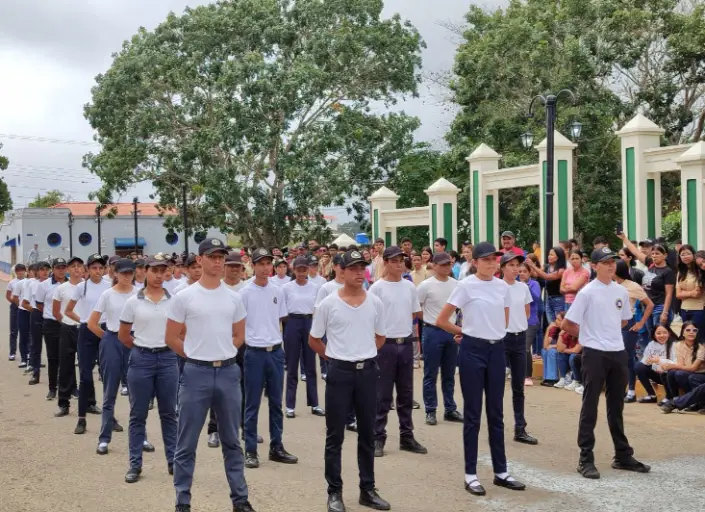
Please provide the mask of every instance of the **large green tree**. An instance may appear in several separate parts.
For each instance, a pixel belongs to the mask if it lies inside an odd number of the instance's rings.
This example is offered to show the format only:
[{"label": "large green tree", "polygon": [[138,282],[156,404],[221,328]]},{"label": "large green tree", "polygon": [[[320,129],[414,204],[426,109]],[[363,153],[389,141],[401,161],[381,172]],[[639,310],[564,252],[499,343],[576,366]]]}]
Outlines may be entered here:
[{"label": "large green tree", "polygon": [[[287,243],[294,229],[311,234],[325,225],[321,207],[348,204],[360,220],[366,213],[366,198],[376,183],[387,178],[411,145],[418,120],[401,113],[379,114],[380,106],[395,104],[399,97],[417,94],[423,41],[415,29],[397,16],[381,19],[382,0],[236,0],[190,9],[180,16],[172,14],[152,32],[142,29],[121,48],[108,72],[97,77],[85,115],[97,133],[102,151],[85,156],[84,165],[103,179],[104,186],[97,197],[105,202],[110,194],[123,191],[136,182],[148,181],[154,185],[162,208],[182,208],[181,191],[186,187],[188,211],[196,229],[213,226],[242,236],[246,244]],[[166,221],[178,226],[180,215]]]},{"label": "large green tree", "polygon": [[51,190],[42,195],[41,194],[37,194],[34,200],[28,204],[28,207],[33,208],[48,208],[54,206],[63,202],[66,200],[66,195],[62,192],[58,190]]},{"label": "large green tree", "polygon": [[[0,222],[4,217],[5,213],[13,208],[13,203],[10,194],[9,190],[5,181],[0,177]],[[9,162],[8,158],[0,154],[0,171],[4,171],[8,168]],[[0,143],[0,151],[2,148],[2,143]]]}]

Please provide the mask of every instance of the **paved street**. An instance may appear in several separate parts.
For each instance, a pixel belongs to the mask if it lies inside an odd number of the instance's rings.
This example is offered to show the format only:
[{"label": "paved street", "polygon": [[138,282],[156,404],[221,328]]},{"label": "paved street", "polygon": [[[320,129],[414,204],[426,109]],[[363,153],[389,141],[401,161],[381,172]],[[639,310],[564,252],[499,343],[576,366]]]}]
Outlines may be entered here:
[{"label": "paved street", "polygon": [[[596,461],[603,480],[587,481],[575,472],[577,450],[575,443],[580,397],[573,392],[535,387],[527,389],[527,416],[530,432],[542,442],[537,448],[514,444],[507,427],[507,449],[511,473],[528,484],[527,492],[515,493],[492,486],[485,426],[480,439],[481,459],[479,475],[489,491],[486,498],[474,498],[464,491],[461,425],[440,423],[432,428],[423,423],[423,410],[414,411],[417,439],[429,448],[426,456],[398,452],[397,417],[391,415],[387,456],[376,460],[377,485],[382,496],[391,502],[393,510],[407,512],[482,510],[493,511],[620,511],[693,510],[694,504],[705,503],[705,445],[702,441],[705,417],[697,414],[662,415],[653,405],[630,404],[625,413],[626,430],[639,458],[654,466],[651,475],[622,474],[609,469],[611,443],[603,413],[598,423]],[[174,491],[166,466],[156,410],[149,416],[148,433],[158,451],[145,455],[143,476],[139,484],[127,485],[122,479],[127,468],[127,431],[115,434],[107,457],[95,454],[100,417],[89,416],[87,435],[74,436],[75,406],[69,418],[53,418],[56,402],[45,402],[46,383],[31,388],[16,362],[7,362],[7,303],[0,306],[0,484],[0,512],[68,511],[73,512],[173,511]],[[326,485],[323,475],[324,420],[299,407],[297,419],[285,420],[284,440],[286,448],[301,459],[297,466],[285,466],[268,462],[265,448],[261,448],[262,468],[247,471],[251,502],[258,512],[325,511]],[[231,511],[220,450],[207,448],[205,428],[199,449],[193,492],[193,512]],[[348,511],[367,510],[357,504],[357,477],[354,434],[348,434],[344,448],[343,467]],[[128,430],[128,399],[119,396],[115,415]],[[505,402],[506,418],[511,418],[511,397],[508,387]],[[421,369],[416,373],[416,395],[420,401]],[[299,403],[305,403],[304,389],[299,386]],[[266,406],[259,427],[266,426]],[[267,442],[267,430],[261,432]]]}]

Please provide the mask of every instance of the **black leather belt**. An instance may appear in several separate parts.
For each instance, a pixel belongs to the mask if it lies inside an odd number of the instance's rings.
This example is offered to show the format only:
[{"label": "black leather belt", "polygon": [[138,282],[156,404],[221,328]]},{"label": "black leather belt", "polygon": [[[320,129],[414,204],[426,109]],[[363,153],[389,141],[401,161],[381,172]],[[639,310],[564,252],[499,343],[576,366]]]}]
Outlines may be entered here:
[{"label": "black leather belt", "polygon": [[313,315],[311,314],[303,314],[292,313],[288,314],[289,319],[290,318],[299,319],[308,319],[312,318]]},{"label": "black leather belt", "polygon": [[329,359],[328,362],[334,366],[338,366],[343,369],[354,370],[360,370],[374,366],[375,362],[375,359],[368,359],[360,361],[349,361],[334,359]]},{"label": "black leather belt", "polygon": [[265,347],[259,347],[248,345],[247,346],[247,350],[259,351],[266,352],[275,352],[281,349],[282,348],[282,344],[280,343],[278,344],[273,346]]},{"label": "black leather belt", "polygon": [[398,338],[386,338],[385,341],[386,344],[393,344],[402,345],[411,344],[412,342],[412,338],[410,337],[402,337]]},{"label": "black leather belt", "polygon": [[155,348],[151,348],[143,347],[135,345],[135,348],[139,349],[140,351],[147,352],[154,354],[166,352],[172,350],[167,346]]},{"label": "black leather belt", "polygon": [[463,336],[464,338],[468,338],[468,340],[472,341],[483,342],[492,345],[502,342],[502,339],[494,340],[490,340],[464,335]]},{"label": "black leather belt", "polygon": [[236,363],[236,358],[231,358],[226,360],[216,361],[205,361],[188,358],[186,358],[186,362],[199,366],[209,367],[216,368],[227,367],[232,365]]},{"label": "black leather belt", "polygon": [[517,336],[518,336],[524,333],[526,331],[520,331],[518,332],[507,332],[506,335]]}]

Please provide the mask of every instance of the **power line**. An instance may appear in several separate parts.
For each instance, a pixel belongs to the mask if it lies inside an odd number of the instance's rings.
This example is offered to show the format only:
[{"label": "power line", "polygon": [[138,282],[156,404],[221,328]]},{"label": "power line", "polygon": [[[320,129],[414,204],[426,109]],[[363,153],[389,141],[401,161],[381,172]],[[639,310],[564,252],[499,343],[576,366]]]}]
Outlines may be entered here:
[{"label": "power line", "polygon": [[9,167],[13,168],[28,169],[45,170],[67,172],[83,174],[90,174],[90,171],[84,168],[69,168],[50,166],[18,163],[12,160]]},{"label": "power line", "polygon": [[100,144],[94,141],[84,141],[37,136],[29,135],[7,134],[0,133],[0,139],[4,138],[6,139],[45,143],[60,144],[84,146],[100,146]]}]

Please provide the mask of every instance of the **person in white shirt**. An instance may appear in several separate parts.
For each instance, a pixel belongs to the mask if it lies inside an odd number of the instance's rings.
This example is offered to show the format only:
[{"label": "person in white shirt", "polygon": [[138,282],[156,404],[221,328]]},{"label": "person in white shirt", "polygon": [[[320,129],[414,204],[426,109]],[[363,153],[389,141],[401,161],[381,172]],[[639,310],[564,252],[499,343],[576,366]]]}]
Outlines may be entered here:
[{"label": "person in white shirt", "polygon": [[18,323],[20,362],[18,368],[25,368],[28,366],[30,343],[30,313],[24,305],[25,299],[25,292],[35,279],[35,274],[36,270],[34,264],[30,264],[28,270],[26,278],[18,282],[14,287],[12,293],[12,300],[15,301],[18,307]]},{"label": "person in white shirt", "polygon": [[146,269],[146,261],[143,259],[139,259],[135,261],[136,269],[135,267],[135,273],[134,286],[139,290],[145,287]]},{"label": "person in white shirt", "polygon": [[[503,401],[505,382],[505,350],[502,341],[506,333],[511,302],[508,284],[494,276],[498,269],[498,259],[502,254],[491,242],[481,242],[473,247],[472,263],[476,273],[460,281],[436,319],[437,326],[453,334],[460,345],[458,361],[461,387],[464,403],[464,419],[463,438],[465,469],[465,488],[471,495],[482,496],[487,493],[477,477],[478,442],[484,393],[491,456],[494,475],[493,484],[512,490],[524,490],[526,486],[508,474],[504,440]],[[457,309],[461,310],[463,319],[462,328],[449,320]]]},{"label": "person in white shirt", "polygon": [[19,287],[24,279],[27,272],[26,266],[21,263],[14,266],[14,274],[16,277],[9,282],[7,286],[5,295],[6,299],[10,304],[9,313],[10,316],[9,323],[10,328],[9,333],[9,353],[8,360],[13,362],[16,358],[18,334],[19,333],[18,324],[18,309],[17,299],[13,298],[13,291]]},{"label": "person in white shirt", "polygon": [[35,385],[39,383],[39,373],[41,366],[41,359],[43,340],[42,325],[43,327],[43,311],[37,307],[36,300],[37,291],[43,283],[47,281],[51,265],[49,262],[43,261],[36,264],[36,271],[37,277],[31,284],[27,293],[28,300],[25,306],[30,312],[30,341],[28,365],[25,373],[32,373],[33,375],[29,382],[30,385]]},{"label": "person in white shirt", "polygon": [[275,274],[271,277],[269,279],[271,283],[277,286],[282,286],[287,283],[291,281],[291,277],[288,274],[288,264],[286,260],[282,259],[277,261],[274,265]]},{"label": "person in white shirt", "polygon": [[[120,388],[120,383],[129,359],[129,349],[118,340],[118,332],[120,324],[120,316],[127,300],[135,294],[137,290],[132,283],[134,278],[135,264],[132,259],[122,258],[115,263],[114,274],[116,278],[116,284],[101,294],[88,319],[87,325],[91,332],[100,339],[99,360],[103,386],[103,400],[101,428],[96,452],[100,455],[107,454],[113,431],[122,432],[123,430],[114,416],[115,401]],[[101,325],[101,318],[105,318],[104,329]]]},{"label": "person in white shirt", "polygon": [[167,259],[168,265],[164,281],[163,286],[171,295],[175,295],[175,291],[181,282],[181,281],[175,278],[173,274],[174,273],[175,263],[173,259]]},{"label": "person in white shirt", "polygon": [[186,269],[187,277],[180,280],[178,285],[174,288],[173,295],[177,295],[178,294],[193,284],[199,281],[202,275],[202,266],[195,255],[191,254],[186,261]]},{"label": "person in white shirt", "polygon": [[578,293],[562,324],[562,329],[572,336],[579,337],[582,347],[582,382],[584,389],[578,431],[578,444],[580,448],[578,471],[585,478],[598,479],[600,475],[594,463],[595,427],[597,421],[599,397],[604,387],[607,404],[607,419],[615,449],[615,455],[611,468],[642,473],[650,472],[650,467],[636,460],[624,432],[623,413],[623,397],[628,381],[627,356],[621,330],[632,317],[628,291],[622,286],[613,281],[619,256],[606,247],[592,251],[591,260],[598,276]]},{"label": "person in white shirt", "polygon": [[379,383],[377,388],[378,400],[378,407],[375,431],[375,457],[383,456],[387,437],[386,428],[389,412],[391,408],[394,388],[396,386],[396,408],[399,419],[400,439],[400,450],[426,455],[427,449],[417,442],[413,433],[412,409],[413,405],[413,343],[418,340],[414,333],[414,318],[420,316],[421,309],[416,288],[412,282],[401,277],[405,270],[404,253],[398,246],[391,246],[384,250],[383,257],[385,268],[382,276],[369,288],[369,292],[381,299],[385,310],[385,331],[387,337],[384,346],[379,350],[378,361],[380,369]]},{"label": "person in white shirt", "polygon": [[82,276],[84,268],[82,259],[74,256],[67,264],[67,271],[69,275],[69,280],[58,286],[54,294],[51,305],[45,303],[45,307],[50,307],[54,318],[60,323],[59,344],[58,402],[58,409],[54,416],[63,417],[69,415],[70,398],[77,391],[76,362],[78,331],[79,323],[64,314],[67,306],[72,299],[75,289],[82,281]]},{"label": "person in white shirt", "polygon": [[312,255],[308,258],[309,263],[308,272],[308,280],[315,284],[319,288],[327,282],[325,278],[319,274],[319,261],[317,257]]},{"label": "person in white shirt", "polygon": [[[248,489],[244,473],[244,461],[238,433],[242,423],[240,382],[242,375],[236,361],[236,354],[244,342],[247,315],[241,297],[221,283],[227,249],[224,242],[216,238],[207,238],[200,243],[198,251],[203,273],[199,281],[173,298],[167,312],[165,343],[178,355],[185,359],[179,387],[178,408],[177,441],[174,459],[174,485],[176,492],[176,511],[188,511],[191,507],[191,493],[197,444],[209,408],[213,408],[217,414],[225,468],[234,512],[255,512],[248,500]],[[187,332],[182,340],[183,329]]]},{"label": "person in white shirt", "polygon": [[[463,422],[462,416],[458,411],[454,397],[458,347],[451,334],[436,326],[436,318],[457,285],[457,281],[452,276],[452,267],[450,255],[443,252],[433,255],[434,275],[421,282],[417,289],[419,299],[422,309],[424,326],[423,333],[423,353],[424,363],[423,386],[423,397],[426,413],[426,425],[437,425],[436,413],[438,404],[437,381],[439,370],[441,375],[441,384],[444,406],[444,420],[452,422]],[[454,314],[450,321],[455,322]]]},{"label": "person in white shirt", "polygon": [[[326,439],[324,456],[325,466],[325,477],[328,484],[328,512],[344,512],[343,493],[343,482],[341,476],[341,454],[345,431],[351,409],[355,410],[358,420],[357,457],[359,473],[360,504],[379,510],[390,510],[390,505],[378,495],[375,486],[374,461],[374,437],[377,412],[378,352],[385,343],[385,311],[381,300],[363,289],[366,263],[361,253],[357,251],[348,251],[337,261],[336,278],[343,281],[343,285],[317,303],[309,340],[310,347],[329,362],[329,378],[326,385]],[[322,342],[325,335],[328,343]]]},{"label": "person in white shirt", "polygon": [[176,399],[178,388],[179,372],[176,355],[166,344],[165,337],[168,310],[172,297],[162,285],[167,265],[165,258],[159,255],[147,261],[146,286],[128,299],[120,315],[118,338],[130,351],[127,380],[130,393],[129,453],[129,468],[125,478],[126,483],[134,483],[139,480],[142,470],[142,455],[146,437],[146,421],[151,400],[156,395],[168,472],[172,476],[177,434]]},{"label": "person in white shirt", "polygon": [[514,441],[535,446],[539,441],[527,433],[526,429],[524,384],[526,376],[526,332],[528,328],[528,319],[530,315],[530,305],[533,301],[530,290],[526,284],[518,280],[520,266],[525,261],[525,257],[516,253],[508,251],[500,258],[500,268],[504,282],[508,285],[510,302],[508,323],[504,340],[505,356],[511,372],[512,401],[514,414]]},{"label": "person in white shirt", "polygon": [[309,259],[305,256],[298,256],[293,263],[295,280],[283,285],[282,289],[287,309],[287,319],[284,325],[283,338],[286,360],[287,377],[286,382],[286,418],[295,418],[296,391],[298,384],[299,365],[302,357],[306,376],[307,406],[311,407],[312,413],[317,416],[325,416],[325,412],[319,405],[317,385],[317,378],[315,354],[308,344],[309,333],[314,312],[318,286],[308,279],[309,265]]},{"label": "person in white shirt", "polygon": [[225,262],[225,268],[223,282],[229,289],[238,292],[246,285],[242,278],[245,276],[245,268],[239,251],[232,251],[227,255]]},{"label": "person in white shirt", "polygon": [[285,450],[282,442],[283,424],[282,402],[284,378],[285,356],[281,346],[283,341],[280,329],[280,321],[287,316],[287,306],[281,287],[273,284],[269,279],[272,269],[273,256],[267,249],[261,248],[254,251],[252,258],[255,279],[239,292],[248,316],[245,336],[247,347],[244,357],[244,366],[247,377],[245,383],[245,466],[249,468],[259,468],[259,458],[257,452],[257,425],[263,390],[268,391],[270,443],[269,460],[289,464],[297,463],[298,459]]},{"label": "person in white shirt", "polygon": [[74,434],[84,434],[86,430],[86,413],[95,414],[101,414],[101,410],[96,405],[93,371],[98,355],[100,340],[88,327],[87,322],[94,308],[103,292],[111,288],[112,284],[103,279],[103,274],[105,267],[105,261],[100,254],[92,254],[87,260],[86,265],[89,276],[84,282],[74,288],[72,297],[65,309],[64,314],[80,324],[78,332],[77,348],[78,352],[79,376],[78,422]]},{"label": "person in white shirt", "polygon": [[[340,265],[342,261],[342,256],[336,254],[332,260],[332,273],[334,276],[332,280],[327,282],[318,289],[315,306],[317,307],[327,296],[343,287],[344,282],[342,274],[342,268]],[[323,380],[326,380],[327,376],[327,360],[324,358],[320,358],[320,367]],[[349,423],[348,430],[354,431],[355,429],[354,415],[353,414],[351,423]],[[326,343],[326,338],[324,337],[322,342]],[[304,375],[302,379],[306,376]]]}]

